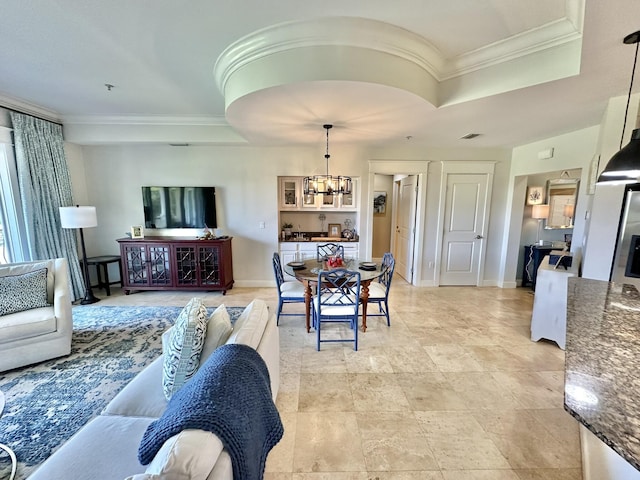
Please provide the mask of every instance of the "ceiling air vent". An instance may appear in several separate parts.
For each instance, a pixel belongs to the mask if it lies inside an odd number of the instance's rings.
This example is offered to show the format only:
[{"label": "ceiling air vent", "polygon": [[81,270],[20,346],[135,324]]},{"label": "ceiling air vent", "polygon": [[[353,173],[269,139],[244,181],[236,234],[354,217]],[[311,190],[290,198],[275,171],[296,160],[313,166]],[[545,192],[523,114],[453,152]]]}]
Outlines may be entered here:
[{"label": "ceiling air vent", "polygon": [[482,134],[476,133],[469,133],[459,138],[467,140],[469,139],[472,139],[481,135]]}]

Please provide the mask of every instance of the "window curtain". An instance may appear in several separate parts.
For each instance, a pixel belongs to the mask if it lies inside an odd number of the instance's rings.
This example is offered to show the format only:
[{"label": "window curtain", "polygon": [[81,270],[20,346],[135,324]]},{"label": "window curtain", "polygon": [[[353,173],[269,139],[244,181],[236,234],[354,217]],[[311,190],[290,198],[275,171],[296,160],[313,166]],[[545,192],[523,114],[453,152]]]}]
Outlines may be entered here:
[{"label": "window curtain", "polygon": [[72,291],[75,299],[82,298],[84,290],[84,284],[77,251],[77,233],[75,229],[61,229],[59,207],[73,205],[72,189],[64,150],[62,129],[60,125],[17,112],[10,112],[14,136],[18,182],[26,228],[27,241],[32,259],[39,260],[64,257],[68,259]]}]

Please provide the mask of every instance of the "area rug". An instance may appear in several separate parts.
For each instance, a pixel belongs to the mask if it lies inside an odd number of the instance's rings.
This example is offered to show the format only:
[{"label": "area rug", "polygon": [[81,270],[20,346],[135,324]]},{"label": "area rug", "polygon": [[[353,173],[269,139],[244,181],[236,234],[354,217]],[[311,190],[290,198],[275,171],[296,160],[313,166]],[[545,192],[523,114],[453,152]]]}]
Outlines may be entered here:
[{"label": "area rug", "polygon": [[[5,410],[0,418],[0,441],[13,449],[19,461],[16,479],[24,479],[43,461],[95,415],[141,370],[161,354],[161,334],[174,323],[181,310],[179,307],[124,307],[91,305],[73,307],[74,323],[71,355],[31,366],[0,373],[0,389],[6,396]],[[4,454],[0,459],[0,479],[8,478],[10,470],[9,458]],[[244,308],[228,308],[233,323]]]}]

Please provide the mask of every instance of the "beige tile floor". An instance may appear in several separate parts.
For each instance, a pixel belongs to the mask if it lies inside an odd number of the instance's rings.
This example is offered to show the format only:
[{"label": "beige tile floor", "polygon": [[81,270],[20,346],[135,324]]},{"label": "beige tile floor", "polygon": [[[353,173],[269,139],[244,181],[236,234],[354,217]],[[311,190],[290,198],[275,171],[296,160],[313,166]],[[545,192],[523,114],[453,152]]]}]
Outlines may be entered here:
[{"label": "beige tile floor", "polygon": [[[368,319],[369,330],[361,335],[358,353],[345,344],[324,344],[320,353],[315,348],[315,335],[305,333],[302,305],[286,305],[285,309],[302,315],[280,318],[281,382],[277,403],[285,428],[285,436],[269,455],[265,480],[581,480],[581,457],[577,422],[563,410],[563,382],[564,352],[551,342],[530,342],[529,333],[533,295],[528,289],[510,289],[459,287],[419,288],[410,286],[395,277],[390,296],[391,328],[380,317]],[[124,296],[117,288],[109,298],[97,289],[103,305],[183,305],[193,296],[201,296],[207,305],[243,306],[256,297],[264,299],[275,309],[277,302],[276,289],[234,288],[224,296],[219,293],[173,292],[142,292]]]}]

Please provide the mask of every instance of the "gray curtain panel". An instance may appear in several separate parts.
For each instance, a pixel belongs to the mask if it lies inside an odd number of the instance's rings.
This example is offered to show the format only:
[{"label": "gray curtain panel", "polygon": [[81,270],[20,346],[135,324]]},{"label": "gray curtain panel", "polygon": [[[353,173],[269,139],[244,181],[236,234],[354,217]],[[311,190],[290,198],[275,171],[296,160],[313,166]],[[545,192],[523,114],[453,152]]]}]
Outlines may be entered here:
[{"label": "gray curtain panel", "polygon": [[82,298],[84,294],[84,283],[77,251],[77,231],[73,229],[62,229],[60,223],[59,207],[73,205],[72,189],[64,149],[62,130],[60,125],[17,112],[10,112],[14,133],[16,160],[20,194],[23,205],[27,234],[27,239],[32,260],[64,257],[68,259],[72,290],[74,299]]}]

